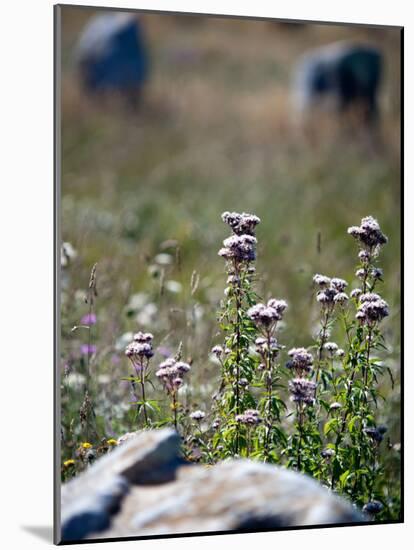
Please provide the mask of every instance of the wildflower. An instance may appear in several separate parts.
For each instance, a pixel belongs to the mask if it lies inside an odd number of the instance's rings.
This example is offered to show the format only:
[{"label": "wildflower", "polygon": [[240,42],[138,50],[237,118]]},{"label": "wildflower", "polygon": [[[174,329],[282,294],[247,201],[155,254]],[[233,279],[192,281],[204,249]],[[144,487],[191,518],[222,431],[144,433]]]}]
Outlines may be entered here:
[{"label": "wildflower", "polygon": [[293,348],[287,353],[291,359],[286,365],[287,367],[292,369],[296,371],[299,376],[304,372],[310,372],[312,368],[313,360],[312,354],[308,352],[305,348]]},{"label": "wildflower", "polygon": [[244,388],[247,388],[249,383],[247,379],[245,378],[241,378],[239,381],[239,385]]},{"label": "wildflower", "polygon": [[349,298],[347,294],[343,292],[339,292],[334,298],[334,302],[342,304],[346,302]]},{"label": "wildflower", "polygon": [[364,505],[362,509],[363,511],[364,512],[369,514],[374,515],[378,513],[383,509],[383,505],[380,501],[372,500]]},{"label": "wildflower", "polygon": [[71,466],[75,465],[75,460],[71,459],[69,459],[63,462],[63,467],[67,468]]},{"label": "wildflower", "polygon": [[335,290],[339,292],[343,292],[344,290],[348,285],[348,284],[345,280],[338,278],[332,278],[331,281],[331,285]]},{"label": "wildflower", "polygon": [[337,291],[333,288],[330,287],[318,292],[317,295],[317,301],[323,304],[332,304],[334,303],[334,299],[337,294]]},{"label": "wildflower", "polygon": [[134,359],[140,359],[145,358],[150,359],[154,354],[152,346],[150,343],[145,343],[137,341],[132,341],[126,348],[125,352],[126,356],[133,360]]},{"label": "wildflower", "polygon": [[94,313],[88,313],[81,318],[81,324],[84,325],[88,325],[88,326],[96,324],[97,320],[96,314]]},{"label": "wildflower", "polygon": [[96,354],[97,350],[97,346],[92,344],[82,344],[81,347],[81,351],[82,355],[92,355]]},{"label": "wildflower", "polygon": [[375,267],[371,269],[371,275],[374,279],[378,280],[382,280],[383,276],[383,271],[381,268]]},{"label": "wildflower", "polygon": [[215,419],[212,423],[211,427],[215,430],[219,428],[220,424],[220,419],[216,418],[218,419]]},{"label": "wildflower", "polygon": [[339,402],[335,402],[331,404],[329,408],[331,409],[329,410],[337,410],[341,408],[342,406]]},{"label": "wildflower", "polygon": [[212,348],[211,353],[217,357],[219,360],[220,358],[224,352],[224,351],[222,347],[223,346],[217,345]]},{"label": "wildflower", "polygon": [[360,226],[353,226],[348,228],[348,233],[361,243],[364,246],[370,249],[376,248],[381,246],[387,243],[388,239],[382,232],[379,225],[378,221],[371,216],[369,216],[362,219]]},{"label": "wildflower", "polygon": [[353,298],[357,298],[362,294],[362,290],[358,288],[351,290],[350,296]]},{"label": "wildflower", "polygon": [[153,334],[149,333],[145,333],[140,331],[138,333],[134,334],[133,339],[136,342],[142,343],[146,343],[150,344],[153,340]]},{"label": "wildflower", "polygon": [[284,300],[270,299],[266,305],[261,303],[251,307],[247,312],[248,317],[252,320],[259,326],[268,329],[275,326],[277,322],[281,320],[284,312],[287,308],[287,304]]},{"label": "wildflower", "polygon": [[80,447],[84,449],[88,449],[92,448],[92,444],[88,442],[85,442],[81,443]]},{"label": "wildflower", "polygon": [[222,214],[222,219],[225,223],[229,225],[235,234],[239,235],[243,234],[254,235],[255,227],[261,222],[260,218],[252,214],[245,213],[227,212],[227,211]]},{"label": "wildflower", "polygon": [[361,250],[358,255],[359,258],[362,263],[367,263],[369,262],[371,257],[369,253],[365,250]]},{"label": "wildflower", "polygon": [[356,270],[355,274],[357,278],[363,279],[365,277],[366,273],[365,269],[361,268],[360,268]]},{"label": "wildflower", "polygon": [[112,439],[108,439],[106,443],[108,444],[106,445],[112,446],[116,446],[118,445],[118,441],[116,439],[110,438]]},{"label": "wildflower", "polygon": [[235,416],[236,421],[242,424],[247,425],[255,425],[259,424],[262,420],[258,411],[254,409],[248,409],[241,414]]},{"label": "wildflower", "polygon": [[338,348],[336,352],[336,356],[340,358],[343,358],[345,354],[345,352],[342,348]]},{"label": "wildflower", "polygon": [[199,422],[200,421],[204,419],[205,415],[205,413],[204,412],[200,410],[196,410],[190,414],[190,418]]},{"label": "wildflower", "polygon": [[183,379],[179,377],[173,379],[172,384],[177,389],[182,386],[183,382]]},{"label": "wildflower", "polygon": [[188,364],[181,361],[176,361],[172,356],[164,361],[160,364],[158,369],[155,374],[157,378],[161,380],[167,392],[173,394],[176,390],[181,385],[183,381],[182,379],[183,375],[190,371],[191,367]]},{"label": "wildflower", "polygon": [[326,342],[323,347],[332,355],[338,350],[338,346],[336,343],[332,342]]},{"label": "wildflower", "polygon": [[389,315],[389,308],[387,302],[381,298],[378,294],[372,293],[366,293],[360,296],[360,304],[356,316],[357,319],[370,326],[382,320]]},{"label": "wildflower", "polygon": [[317,285],[322,288],[328,287],[331,283],[331,279],[329,277],[319,274],[315,274],[313,278],[313,282]]},{"label": "wildflower", "polygon": [[224,248],[220,249],[219,255],[227,259],[231,259],[233,258],[238,261],[248,261],[246,262],[254,261],[256,257],[255,248],[257,241],[255,237],[251,235],[233,235],[227,238],[223,242]]},{"label": "wildflower", "polygon": [[288,386],[291,393],[291,397],[292,401],[309,405],[313,405],[315,401],[315,392],[317,385],[316,383],[306,379],[302,378],[297,378],[290,380]]},{"label": "wildflower", "polygon": [[328,448],[323,450],[322,450],[321,454],[323,458],[329,459],[335,455],[335,453],[334,449],[330,448]]}]

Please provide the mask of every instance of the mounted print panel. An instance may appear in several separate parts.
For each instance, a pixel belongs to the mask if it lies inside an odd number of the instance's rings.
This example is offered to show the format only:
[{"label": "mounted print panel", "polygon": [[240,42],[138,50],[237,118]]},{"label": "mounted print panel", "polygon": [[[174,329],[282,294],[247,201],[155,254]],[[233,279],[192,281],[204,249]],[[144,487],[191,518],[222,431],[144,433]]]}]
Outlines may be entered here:
[{"label": "mounted print panel", "polygon": [[55,543],[70,543],[402,522],[401,291],[402,212],[401,135],[402,28],[171,13],[60,5],[55,8],[56,164],[56,378]]}]

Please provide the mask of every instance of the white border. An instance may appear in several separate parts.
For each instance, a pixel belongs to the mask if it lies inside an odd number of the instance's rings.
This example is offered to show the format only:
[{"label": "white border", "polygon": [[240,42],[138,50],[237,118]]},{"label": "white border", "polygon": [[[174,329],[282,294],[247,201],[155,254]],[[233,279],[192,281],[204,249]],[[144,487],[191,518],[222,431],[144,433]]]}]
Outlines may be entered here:
[{"label": "white border", "polygon": [[[10,0],[2,5],[1,89],[2,169],[1,232],[1,333],[2,337],[1,370],[1,475],[2,527],[0,537],[5,548],[28,548],[48,544],[22,527],[52,525],[52,369],[53,353],[52,262],[53,209],[52,192],[53,138],[52,132],[53,106],[52,72],[53,68],[53,2],[49,0]],[[91,0],[86,4],[93,5],[315,20],[405,25],[406,97],[406,241],[407,245],[406,264],[406,332],[409,336],[414,303],[409,279],[412,263],[412,249],[409,242],[413,227],[412,205],[414,177],[410,156],[414,144],[412,134],[414,92],[413,79],[413,39],[414,21],[410,16],[410,3],[405,0],[395,0],[389,3],[355,1],[329,2],[318,0],[280,2],[220,0],[167,0],[125,1]],[[414,385],[410,355],[406,359],[406,458],[406,524],[212,537],[115,543],[103,548],[126,548],[137,544],[141,549],[167,547],[173,550],[187,548],[239,548],[242,544],[268,547],[317,549],[330,547],[336,550],[372,546],[379,550],[398,545],[405,549],[404,537],[414,538],[412,525],[414,480],[411,471],[412,444],[410,434],[413,416],[409,391]],[[98,545],[83,545],[84,549],[102,547]]]}]

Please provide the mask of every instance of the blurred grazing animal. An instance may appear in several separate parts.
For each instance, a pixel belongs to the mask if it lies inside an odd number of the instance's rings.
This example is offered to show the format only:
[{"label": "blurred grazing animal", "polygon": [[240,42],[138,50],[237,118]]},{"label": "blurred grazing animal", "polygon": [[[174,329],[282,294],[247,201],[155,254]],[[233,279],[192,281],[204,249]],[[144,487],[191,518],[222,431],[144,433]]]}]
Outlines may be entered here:
[{"label": "blurred grazing animal", "polygon": [[148,75],[149,63],[141,26],[136,15],[124,13],[111,13],[96,16],[89,22],[82,33],[77,46],[76,55],[81,80],[85,89],[92,94],[115,92],[122,94],[130,103],[136,103]]},{"label": "blurred grazing animal", "polygon": [[308,111],[318,104],[331,104],[337,112],[344,112],[354,106],[359,106],[366,123],[370,124],[376,121],[378,117],[378,92],[382,70],[382,56],[379,50],[374,47],[341,42],[328,45],[311,51],[304,56],[297,66],[294,77],[294,97],[297,109],[302,112]]}]

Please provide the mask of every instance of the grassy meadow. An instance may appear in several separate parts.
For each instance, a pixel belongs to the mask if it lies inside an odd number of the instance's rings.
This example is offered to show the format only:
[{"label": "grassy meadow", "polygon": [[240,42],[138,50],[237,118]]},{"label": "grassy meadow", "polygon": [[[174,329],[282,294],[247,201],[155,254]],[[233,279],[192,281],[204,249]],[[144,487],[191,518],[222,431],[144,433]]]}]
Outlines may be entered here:
[{"label": "grassy meadow", "polygon": [[[387,375],[381,379],[378,421],[388,425],[389,448],[385,449],[388,476],[399,480],[398,454],[390,448],[400,441],[400,225],[400,38],[398,30],[316,25],[291,25],[274,22],[145,14],[139,16],[147,37],[152,70],[138,110],[130,112],[116,99],[101,102],[85,96],[79,85],[73,59],[74,44],[93,10],[64,8],[62,22],[62,98],[61,237],[77,252],[62,268],[61,339],[62,461],[74,458],[81,442],[89,441],[97,449],[103,440],[140,428],[127,377],[132,372],[124,351],[133,333],[142,330],[154,333],[154,368],[182,343],[183,358],[193,366],[180,392],[184,408],[205,410],[208,422],[212,395],[219,385],[220,369],[209,350],[221,340],[217,314],[226,284],[224,261],[216,254],[229,232],[220,217],[223,210],[252,212],[262,219],[257,229],[257,292],[264,300],[271,296],[285,299],[289,305],[278,339],[287,348],[313,345],[319,312],[311,279],[316,272],[339,277],[356,287],[357,246],[346,230],[369,214],[377,218],[389,240],[379,259],[385,277],[381,292],[391,309],[382,326],[387,348],[383,358],[395,377],[394,390]],[[386,63],[380,98],[381,117],[377,135],[373,141],[364,130],[320,112],[306,129],[297,122],[291,104],[291,74],[297,60],[308,49],[344,38],[381,46]],[[92,309],[97,321],[87,330],[81,320],[91,309],[85,302],[92,265],[96,264],[96,295]],[[87,378],[96,418],[92,426],[82,426],[80,415]],[[150,396],[168,410],[160,384],[154,376]],[[339,326],[330,337],[334,340],[344,338]]]}]

